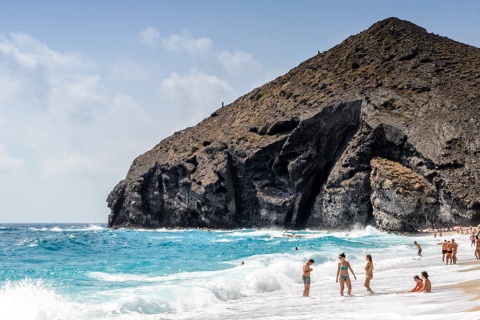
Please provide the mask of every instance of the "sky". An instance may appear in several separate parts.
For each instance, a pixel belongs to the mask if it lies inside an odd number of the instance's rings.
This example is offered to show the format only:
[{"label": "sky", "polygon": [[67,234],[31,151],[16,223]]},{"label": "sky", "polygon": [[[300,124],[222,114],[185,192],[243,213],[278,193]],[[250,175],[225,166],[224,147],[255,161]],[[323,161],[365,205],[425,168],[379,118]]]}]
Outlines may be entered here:
[{"label": "sky", "polygon": [[177,131],[196,124],[220,107],[287,72],[318,52],[328,50],[348,37],[366,29],[376,22],[392,16],[408,20],[432,32],[480,48],[480,1],[395,1],[227,0],[170,0],[126,0],[12,1],[0,0],[0,223],[106,223],[110,212],[106,202],[107,195],[126,174],[134,158],[149,150],[162,140]]}]

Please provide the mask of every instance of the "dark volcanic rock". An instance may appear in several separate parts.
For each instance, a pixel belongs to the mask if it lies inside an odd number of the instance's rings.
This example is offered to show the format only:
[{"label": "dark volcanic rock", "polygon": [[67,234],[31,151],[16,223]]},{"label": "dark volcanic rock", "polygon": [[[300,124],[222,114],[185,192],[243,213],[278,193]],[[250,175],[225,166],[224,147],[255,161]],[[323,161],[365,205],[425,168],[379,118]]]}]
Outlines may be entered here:
[{"label": "dark volcanic rock", "polygon": [[[116,186],[107,199],[111,212],[108,223],[109,227],[197,227],[220,228],[256,227],[321,228],[347,228],[357,224],[375,224],[387,230],[412,230],[432,224],[479,223],[480,216],[480,125],[480,49],[428,33],[424,29],[406,21],[390,18],[377,23],[367,30],[304,62],[285,75],[241,97],[233,103],[218,110],[196,126],[174,134],[134,161],[125,179]],[[420,190],[405,181],[422,181]]]}]

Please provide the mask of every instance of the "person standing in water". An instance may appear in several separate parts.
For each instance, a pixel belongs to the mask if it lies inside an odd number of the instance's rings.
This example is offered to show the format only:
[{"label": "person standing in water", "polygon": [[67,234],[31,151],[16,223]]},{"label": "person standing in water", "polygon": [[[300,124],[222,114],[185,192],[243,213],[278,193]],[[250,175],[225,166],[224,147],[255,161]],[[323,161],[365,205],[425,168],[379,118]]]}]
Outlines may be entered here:
[{"label": "person standing in water", "polygon": [[420,245],[415,241],[414,240],[414,244],[418,250],[418,256],[422,257],[422,249]]},{"label": "person standing in water", "polygon": [[340,261],[338,264],[336,279],[337,280],[335,281],[340,283],[340,295],[343,296],[345,283],[347,284],[348,292],[349,297],[351,294],[352,287],[350,278],[348,270],[350,270],[352,273],[356,281],[356,277],[355,274],[348,261],[345,260],[345,253],[341,253],[339,256]]},{"label": "person standing in water", "polygon": [[367,292],[372,294],[373,292],[369,286],[370,282],[373,277],[373,265],[372,256],[370,255],[366,255],[366,258],[367,262],[365,267],[366,275],[364,286],[366,287],[367,291]]},{"label": "person standing in water", "polygon": [[444,240],[444,242],[441,242],[437,244],[442,246],[442,262],[446,261],[445,260],[445,256],[447,253],[447,240]]},{"label": "person standing in water", "polygon": [[310,284],[311,280],[310,279],[310,274],[313,270],[310,266],[315,263],[313,259],[309,259],[303,266],[303,270],[302,279],[304,284],[304,288],[303,297],[307,297],[309,296]]},{"label": "person standing in water", "polygon": [[452,260],[453,264],[456,264],[457,260],[457,257],[456,257],[458,245],[455,241],[456,240],[452,239]]},{"label": "person standing in water", "polygon": [[480,260],[480,238],[477,234],[476,239],[475,256],[478,259],[476,260]]},{"label": "person standing in water", "polygon": [[446,264],[447,265],[449,264],[449,260],[451,265],[453,261],[453,259],[452,261],[453,245],[450,241],[448,241],[447,246]]}]

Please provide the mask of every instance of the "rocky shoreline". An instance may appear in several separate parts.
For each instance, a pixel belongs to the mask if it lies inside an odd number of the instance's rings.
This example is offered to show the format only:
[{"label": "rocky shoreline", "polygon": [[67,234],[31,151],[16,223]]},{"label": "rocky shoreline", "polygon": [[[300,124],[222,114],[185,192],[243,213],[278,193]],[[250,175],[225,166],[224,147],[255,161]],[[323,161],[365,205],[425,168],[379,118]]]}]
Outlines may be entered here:
[{"label": "rocky shoreline", "polygon": [[177,132],[134,160],[125,180],[119,182],[106,199],[111,210],[108,227],[147,228],[197,228],[230,229],[238,228],[337,229],[351,228],[355,225],[373,225],[388,231],[413,231],[434,225],[475,224],[480,223],[480,138],[480,77],[480,50],[431,33],[407,21],[389,18],[302,63],[285,75],[256,89],[217,111],[196,126]]}]

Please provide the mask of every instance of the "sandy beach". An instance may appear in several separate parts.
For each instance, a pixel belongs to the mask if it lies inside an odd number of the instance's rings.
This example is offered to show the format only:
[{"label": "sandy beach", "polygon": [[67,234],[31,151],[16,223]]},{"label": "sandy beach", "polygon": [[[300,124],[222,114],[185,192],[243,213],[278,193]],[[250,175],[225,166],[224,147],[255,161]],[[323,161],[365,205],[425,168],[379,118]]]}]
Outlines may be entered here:
[{"label": "sandy beach", "polygon": [[[480,279],[474,279],[474,280],[462,282],[448,286],[446,287],[451,288],[460,289],[467,294],[473,296],[472,300],[480,300]],[[459,263],[459,265],[464,266],[473,266],[470,268],[461,270],[458,272],[471,272],[480,270],[480,260],[473,260],[470,261]],[[480,305],[472,309],[466,311],[480,311]]]}]

